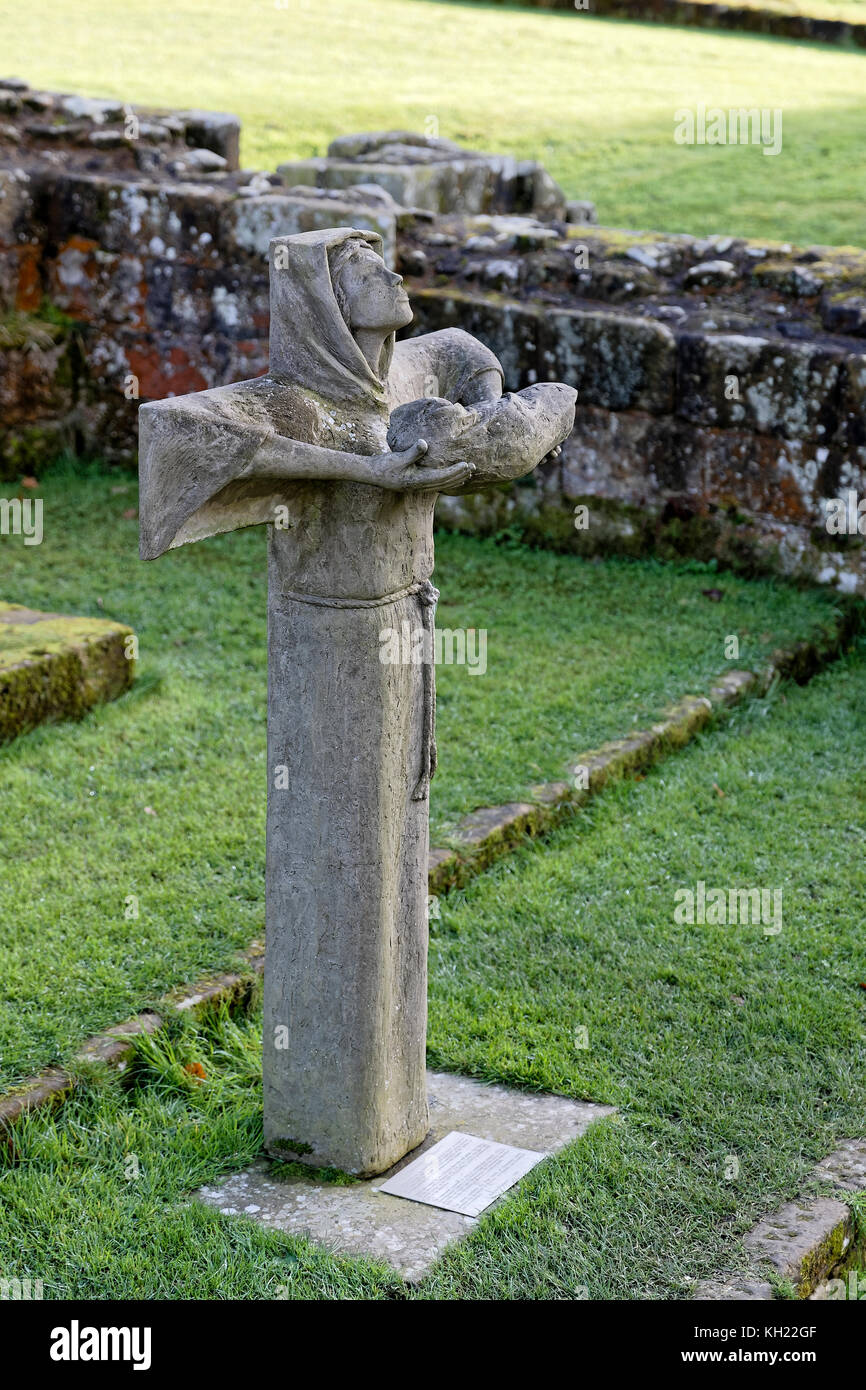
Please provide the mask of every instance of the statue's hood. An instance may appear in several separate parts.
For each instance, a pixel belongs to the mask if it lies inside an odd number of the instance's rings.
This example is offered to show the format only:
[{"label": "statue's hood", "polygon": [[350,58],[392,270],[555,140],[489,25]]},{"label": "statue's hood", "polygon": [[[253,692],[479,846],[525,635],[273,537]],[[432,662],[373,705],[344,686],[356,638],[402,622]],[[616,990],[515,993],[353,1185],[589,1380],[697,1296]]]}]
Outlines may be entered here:
[{"label": "statue's hood", "polygon": [[270,242],[270,302],[271,318],[269,375],[334,403],[366,400],[385,406],[387,374],[393,352],[394,334],[390,335],[383,350],[381,379],[372,371],[340,311],[330,274],[329,253],[355,239],[382,256],[382,239],[377,233],[349,228],[336,228],[276,238]]},{"label": "statue's hood", "polygon": [[275,480],[244,480],[244,473],[264,439],[289,415],[288,436],[312,442],[301,427],[296,435],[291,425],[291,409],[302,412],[305,398],[327,417],[373,421],[383,430],[388,417],[386,383],[394,347],[394,334],[386,340],[381,359],[382,379],[371,370],[340,311],[330,274],[329,253],[355,239],[381,255],[382,240],[375,232],[340,228],[276,238],[270,242],[270,368],[265,377],[141,405],[139,413],[140,547],[141,557],[150,559],[177,545],[244,526],[272,522],[276,505],[290,499],[293,485]]}]

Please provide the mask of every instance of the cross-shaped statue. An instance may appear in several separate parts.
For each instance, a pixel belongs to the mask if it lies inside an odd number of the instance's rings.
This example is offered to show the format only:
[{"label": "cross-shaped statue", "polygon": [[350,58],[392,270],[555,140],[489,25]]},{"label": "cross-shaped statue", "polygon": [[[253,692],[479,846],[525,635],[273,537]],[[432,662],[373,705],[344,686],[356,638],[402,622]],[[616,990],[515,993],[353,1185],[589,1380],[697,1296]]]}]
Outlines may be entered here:
[{"label": "cross-shaped statue", "polygon": [[[265,1143],[270,1154],[362,1175],[381,1173],[424,1139],[428,1126],[426,1087],[428,787],[435,766],[433,658],[433,514],[436,496],[522,476],[559,445],[572,427],[576,392],[550,383],[503,396],[501,364],[481,342],[454,328],[394,343],[413,315],[400,276],[386,268],[375,233],[342,228],[274,239],[270,246],[270,367],[264,377],[140,407],[141,556],[150,560],[183,543],[257,523],[269,523],[269,651],[264,1078]],[[381,635],[406,623],[423,637],[407,662],[389,660]]]}]

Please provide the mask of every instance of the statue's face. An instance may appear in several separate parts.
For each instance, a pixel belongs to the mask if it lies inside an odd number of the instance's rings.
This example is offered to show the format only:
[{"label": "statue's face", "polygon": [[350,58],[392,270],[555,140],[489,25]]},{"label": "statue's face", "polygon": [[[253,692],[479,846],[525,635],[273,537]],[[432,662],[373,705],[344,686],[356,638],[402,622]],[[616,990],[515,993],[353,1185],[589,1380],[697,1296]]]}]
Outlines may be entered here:
[{"label": "statue's face", "polygon": [[370,247],[363,247],[356,252],[340,271],[339,281],[341,290],[349,307],[351,330],[365,330],[394,331],[408,324],[413,316],[401,276],[389,270],[379,255]]}]

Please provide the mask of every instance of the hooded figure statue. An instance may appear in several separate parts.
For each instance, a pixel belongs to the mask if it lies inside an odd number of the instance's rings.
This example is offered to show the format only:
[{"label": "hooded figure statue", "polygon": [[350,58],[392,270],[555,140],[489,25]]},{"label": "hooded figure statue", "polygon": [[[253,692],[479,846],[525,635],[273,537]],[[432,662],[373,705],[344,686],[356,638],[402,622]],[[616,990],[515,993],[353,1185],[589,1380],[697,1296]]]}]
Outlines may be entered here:
[{"label": "hooded figure statue", "polygon": [[503,397],[501,366],[491,351],[457,328],[394,343],[412,316],[400,276],[385,267],[377,234],[343,228],[275,239],[271,244],[270,372],[257,379],[140,407],[141,553],[147,560],[183,543],[250,524],[269,522],[268,794],[264,1059],[266,1145],[272,1154],[360,1174],[381,1172],[424,1139],[428,1126],[425,1075],[427,972],[428,787],[435,766],[433,660],[433,511],[437,494],[528,473],[572,428],[575,391],[550,384]]}]

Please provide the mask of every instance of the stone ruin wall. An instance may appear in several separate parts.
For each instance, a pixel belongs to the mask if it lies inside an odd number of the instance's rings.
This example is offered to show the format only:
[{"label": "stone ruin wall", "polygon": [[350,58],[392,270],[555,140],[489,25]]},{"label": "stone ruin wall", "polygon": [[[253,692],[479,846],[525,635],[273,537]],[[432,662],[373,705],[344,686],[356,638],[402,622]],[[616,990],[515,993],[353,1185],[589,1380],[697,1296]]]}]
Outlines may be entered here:
[{"label": "stone ruin wall", "polygon": [[753,572],[779,572],[866,593],[864,537],[827,533],[824,500],[866,492],[866,252],[851,248],[795,248],[731,237],[699,238],[599,229],[590,203],[569,203],[542,167],[407,134],[341,137],[325,159],[289,162],[270,173],[238,168],[238,122],[230,116],[199,112],[143,112],[123,105],[36,92],[0,82],[0,479],[40,471],[61,448],[134,466],[138,402],[254,376],[267,368],[269,237],[342,223],[381,233],[388,257],[405,275],[417,317],[409,333],[458,324],[490,345],[503,362],[509,390],[552,377],[579,387],[577,424],[561,455],[522,484],[439,503],[440,522],[488,535],[505,532],[578,553],[693,555]]},{"label": "stone ruin wall", "polygon": [[[800,12],[797,0],[792,0],[790,12],[762,8],[757,5],[729,5],[708,0],[522,0],[526,4],[535,8],[564,11],[574,15],[589,14],[595,16],[694,27],[763,34],[799,40],[866,47],[866,24],[824,18]],[[509,3],[511,0],[492,0],[492,3]]]},{"label": "stone ruin wall", "polygon": [[408,274],[418,333],[456,322],[488,343],[501,359],[509,389],[537,380],[562,379],[580,389],[576,425],[558,461],[545,463],[533,477],[505,492],[439,500],[440,520],[487,533],[514,527],[523,536],[574,551],[711,557],[749,573],[776,572],[836,586],[844,592],[866,592],[864,536],[828,533],[826,501],[866,497],[866,252],[851,248],[794,248],[725,237],[698,239],[494,218],[439,218],[435,230],[408,228],[401,240],[401,266]]}]

